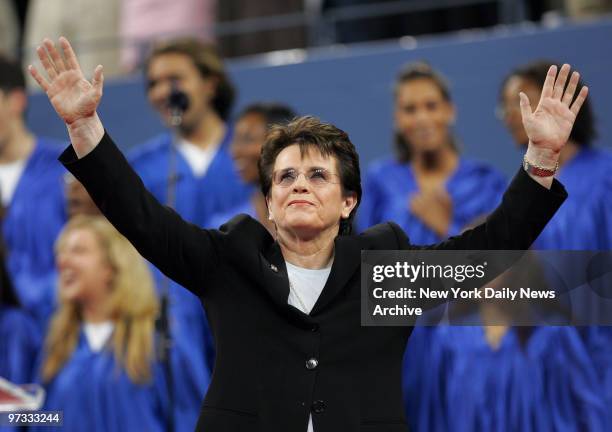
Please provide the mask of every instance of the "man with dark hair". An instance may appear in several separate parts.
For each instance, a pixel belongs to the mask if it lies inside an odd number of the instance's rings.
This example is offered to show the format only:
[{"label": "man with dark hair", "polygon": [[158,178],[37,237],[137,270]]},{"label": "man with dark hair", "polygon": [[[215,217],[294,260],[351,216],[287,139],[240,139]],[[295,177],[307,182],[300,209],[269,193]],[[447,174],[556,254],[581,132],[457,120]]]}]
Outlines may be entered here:
[{"label": "man with dark hair", "polygon": [[21,303],[43,326],[53,307],[53,287],[40,281],[47,280],[54,270],[54,257],[53,250],[55,239],[66,219],[61,175],[66,171],[55,162],[61,150],[59,145],[46,138],[36,137],[27,129],[24,116],[28,105],[23,72],[18,64],[0,56],[0,196],[4,215],[2,227],[8,253],[7,265]]},{"label": "man with dark hair", "polygon": [[228,209],[248,195],[250,189],[239,180],[228,150],[232,135],[232,129],[227,123],[234,99],[234,89],[225,71],[222,61],[213,47],[193,39],[179,39],[156,46],[144,64],[148,101],[169,127],[176,120],[177,98],[181,113],[180,124],[176,125],[171,133],[165,133],[136,148],[130,155],[130,162],[139,173],[148,189],[161,201],[172,205],[184,218],[203,227],[212,213]]},{"label": "man with dark hair", "polygon": [[[203,227],[214,213],[227,210],[247,198],[252,188],[242,183],[235,171],[229,148],[233,130],[227,122],[234,100],[234,89],[227,75],[222,61],[213,46],[191,38],[182,38],[156,45],[145,62],[144,71],[148,101],[171,130],[156,137],[132,151],[129,157],[131,164],[140,175],[149,191],[160,201],[172,207],[186,220]],[[168,284],[169,289],[172,338],[192,348],[188,363],[180,366],[191,377],[189,382],[176,382],[175,407],[181,412],[176,421],[194,428],[199,410],[199,403],[208,387],[214,359],[214,347],[205,315],[198,299],[175,283],[165,280],[157,270],[155,276],[161,291]]]}]

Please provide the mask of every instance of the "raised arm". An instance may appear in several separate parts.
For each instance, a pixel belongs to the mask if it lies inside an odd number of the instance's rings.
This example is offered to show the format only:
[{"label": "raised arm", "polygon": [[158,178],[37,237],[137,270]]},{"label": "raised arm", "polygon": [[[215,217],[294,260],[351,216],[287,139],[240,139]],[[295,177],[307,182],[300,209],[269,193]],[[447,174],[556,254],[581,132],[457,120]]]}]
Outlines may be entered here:
[{"label": "raised arm", "polygon": [[[574,70],[568,84],[567,80],[571,69],[569,64],[564,64],[558,72],[555,64],[550,67],[542,89],[540,100],[535,111],[532,111],[531,104],[525,93],[520,93],[520,106],[523,124],[529,140],[528,148],[525,157],[525,161],[536,168],[554,172],[558,167],[559,156],[562,148],[566,144],[578,113],[588,94],[588,89],[585,85],[574,98],[579,80],[579,73]],[[530,174],[532,178],[547,188],[551,187],[554,175],[546,176]]]},{"label": "raised arm", "polygon": [[101,140],[104,134],[104,129],[101,121],[96,111],[101,99],[103,91],[103,69],[101,65],[96,66],[91,82],[85,78],[73,49],[67,39],[62,37],[60,42],[64,55],[63,59],[51,40],[45,39],[42,46],[37,47],[37,53],[42,65],[46,72],[46,78],[32,64],[28,68],[29,72],[46,94],[53,107],[59,116],[66,124],[72,145],[78,158],[82,158],[92,151]]},{"label": "raised arm", "polygon": [[96,110],[101,99],[103,87],[102,66],[96,67],[92,81],[85,80],[73,49],[65,38],[59,40],[65,57],[63,59],[51,40],[46,39],[36,51],[46,72],[46,78],[33,66],[29,66],[29,71],[47,95],[55,110],[66,124],[72,144],[60,157],[61,161],[85,187],[108,220],[132,243],[141,254],[169,277],[188,288],[197,295],[201,295],[205,279],[218,267],[218,240],[220,236],[186,222],[171,209],[163,206],[147,191],[140,179],[106,133]]}]

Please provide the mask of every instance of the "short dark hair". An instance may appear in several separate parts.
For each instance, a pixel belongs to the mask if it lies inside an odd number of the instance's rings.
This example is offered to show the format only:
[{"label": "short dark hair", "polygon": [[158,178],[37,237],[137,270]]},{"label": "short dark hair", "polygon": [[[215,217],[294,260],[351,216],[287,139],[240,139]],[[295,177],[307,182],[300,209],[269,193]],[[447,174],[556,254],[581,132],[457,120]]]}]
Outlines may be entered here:
[{"label": "short dark hair", "polygon": [[26,85],[23,71],[18,63],[0,54],[0,89],[4,92],[9,92],[16,89],[25,91]]},{"label": "short dark hair", "polygon": [[[589,146],[597,135],[596,131],[593,111],[588,97],[582,106],[580,111],[576,119],[569,138],[581,146]],[[556,62],[547,60],[538,60],[518,67],[508,74],[503,80],[500,92],[500,100],[503,94],[503,90],[510,79],[514,77],[518,77],[529,81],[541,88],[545,81],[549,69],[551,65],[556,65],[560,69],[561,65]],[[580,78],[574,100],[584,84]],[[537,104],[537,101],[530,101],[535,108],[533,104]]]},{"label": "short dark hair", "polygon": [[302,156],[312,146],[324,156],[335,156],[344,196],[354,192],[357,197],[357,204],[347,219],[340,222],[340,235],[350,234],[352,230],[352,221],[361,200],[362,192],[358,154],[347,133],[331,124],[323,122],[316,117],[305,116],[297,118],[285,125],[274,125],[270,130],[264,143],[259,161],[259,174],[262,193],[267,197],[272,186],[272,177],[275,160],[280,152],[285,148],[295,144],[299,145]]},{"label": "short dark hair", "polygon": [[220,55],[214,45],[192,38],[178,38],[172,40],[163,42],[155,45],[144,63],[144,71],[145,75],[148,73],[149,67],[153,59],[159,56],[167,54],[181,54],[187,56],[194,64],[203,78],[215,77],[218,81],[215,95],[212,101],[212,106],[215,111],[224,121],[228,121],[235,98],[235,89],[228,77]]},{"label": "short dark hair", "polygon": [[293,109],[287,105],[281,103],[271,102],[258,102],[246,106],[236,117],[238,120],[247,115],[254,114],[259,115],[263,117],[267,127],[277,124],[285,124],[294,119],[297,115]]},{"label": "short dark hair", "polygon": [[[419,61],[418,62],[410,63],[404,66],[400,71],[396,79],[394,87],[394,98],[397,99],[399,91],[401,85],[418,80],[429,80],[438,88],[443,99],[448,102],[452,103],[450,88],[448,81],[444,76],[433,68],[427,62]],[[410,145],[398,131],[395,131],[394,138],[394,148],[397,159],[401,162],[409,162],[412,157],[412,152]],[[453,139],[450,144],[456,149],[458,147]]]}]

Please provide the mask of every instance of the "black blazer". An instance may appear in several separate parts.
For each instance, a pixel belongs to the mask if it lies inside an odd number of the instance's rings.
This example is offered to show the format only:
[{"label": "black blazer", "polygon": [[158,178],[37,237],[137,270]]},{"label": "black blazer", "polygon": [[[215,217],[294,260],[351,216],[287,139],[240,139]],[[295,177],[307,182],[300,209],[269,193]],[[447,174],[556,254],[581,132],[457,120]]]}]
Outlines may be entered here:
[{"label": "black blazer", "polygon": [[211,383],[203,403],[197,429],[206,432],[306,432],[308,417],[312,413],[315,432],[373,431],[380,432],[403,432],[407,430],[401,391],[402,356],[412,327],[360,327],[360,251],[370,249],[527,249],[568,195],[557,180],[548,191],[520,169],[505,193],[501,204],[482,225],[434,246],[412,246],[404,232],[394,223],[377,225],[360,235],[338,236],[335,241],[335,256],[330,276],[310,315],[305,314],[287,303],[289,288],[286,268],[279,246],[260,223],[245,215],[237,216],[218,230],[205,230],[184,221],[172,210],[159,204],[147,190],[109,136],[105,135],[100,143],[90,154],[79,160],[70,146],[59,159],[85,186],[98,206],[115,227],[131,241],[141,254],[171,278],[199,296],[206,310],[215,341],[217,357]]}]

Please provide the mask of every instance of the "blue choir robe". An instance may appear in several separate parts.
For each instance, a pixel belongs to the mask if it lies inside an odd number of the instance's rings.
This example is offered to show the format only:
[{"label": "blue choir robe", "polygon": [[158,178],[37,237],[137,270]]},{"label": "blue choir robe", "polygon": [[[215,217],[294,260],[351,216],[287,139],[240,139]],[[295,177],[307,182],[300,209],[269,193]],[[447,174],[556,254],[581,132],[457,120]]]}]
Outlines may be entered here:
[{"label": "blue choir robe", "polygon": [[562,182],[568,192],[568,198],[562,205],[534,243],[533,248],[540,250],[612,250],[612,204],[610,200],[612,196],[612,181],[610,177],[612,170],[612,153],[603,150],[592,148],[582,148],[571,160],[560,169],[557,175],[558,180]]},{"label": "blue choir robe", "polygon": [[7,267],[22,306],[38,319],[39,323],[44,323],[50,311],[49,300],[54,298],[54,285],[46,283],[55,269],[54,243],[67,218],[66,214],[63,176],[66,171],[57,159],[64,145],[44,138],[39,137],[21,175],[3,221],[3,234],[8,253],[7,260]]},{"label": "blue choir robe", "polygon": [[[232,134],[228,132],[219,147],[205,174],[201,177],[196,176],[180,151],[174,151],[175,182],[175,210],[185,219],[204,228],[211,228],[205,224],[214,213],[228,210],[248,197],[254,188],[243,183],[235,169],[229,150]],[[172,137],[168,134],[163,134],[136,148],[130,153],[128,158],[131,164],[140,176],[148,190],[162,203],[167,203],[168,183],[170,164],[170,151],[172,147]]]},{"label": "blue choir robe", "polygon": [[[388,158],[373,163],[368,170],[364,181],[363,198],[359,208],[357,222],[358,230],[362,231],[370,226],[387,221],[392,221],[400,225],[407,234],[413,244],[430,244],[444,240],[410,212],[409,205],[410,196],[418,192],[418,185],[409,164],[401,163],[394,159]],[[452,199],[453,209],[453,216],[447,236],[458,234],[467,226],[490,212],[497,206],[506,187],[506,181],[500,173],[489,165],[477,161],[461,158],[456,170],[447,181],[446,189]]]},{"label": "blue choir robe", "polygon": [[501,341],[499,347],[493,348],[487,343],[483,328],[479,326],[417,327],[411,337],[404,361],[407,367],[419,369],[420,373],[404,375],[403,388],[409,422],[413,431],[479,431],[483,432],[542,431],[601,431],[608,430],[604,425],[607,408],[601,395],[599,381],[591,359],[575,327],[536,327],[524,347],[520,343],[514,328],[510,328]]},{"label": "blue choir robe", "polygon": [[[229,150],[232,134],[230,127],[203,177],[196,176],[180,151],[174,150],[175,185],[174,190],[175,203],[174,208],[184,219],[200,226],[208,228],[208,219],[217,212],[226,211],[249,197],[253,187],[242,183],[235,169]],[[214,362],[214,344],[204,311],[198,298],[175,282],[166,280],[159,270],[153,269],[159,292],[164,291],[164,284],[168,284],[170,296],[170,315],[172,335],[176,343],[185,347],[185,352],[191,356],[184,360],[188,364],[183,372],[184,379],[177,380],[177,385],[183,385],[186,391],[192,390],[191,398],[199,404],[203,398],[209,382]],[[173,147],[171,134],[163,134],[132,150],[128,158],[133,167],[141,177],[148,190],[162,203],[167,202],[169,172],[171,164],[170,152]]]},{"label": "blue choir robe", "polygon": [[20,308],[0,305],[0,376],[16,384],[34,383],[36,362],[41,346],[41,334],[33,318]]},{"label": "blue choir robe", "polygon": [[[164,432],[168,416],[168,394],[162,368],[156,362],[152,367],[152,377],[149,383],[139,385],[132,382],[122,367],[116,362],[112,350],[106,349],[96,352],[91,349],[82,330],[77,346],[70,358],[54,378],[45,385],[46,395],[43,410],[63,411],[63,427],[48,429],[66,432],[89,431],[93,432],[134,431],[139,430],[155,432]],[[107,346],[113,344],[110,338]]]},{"label": "blue choir robe", "polygon": [[[608,409],[602,410],[602,405],[609,406],[612,401],[612,333],[611,327],[566,328],[537,328],[529,341],[526,350],[519,346],[513,328],[504,338],[498,351],[491,349],[486,342],[483,327],[461,327],[415,328],[406,352],[404,386],[407,411],[415,431],[478,430],[486,431],[539,430],[579,431],[610,430],[612,415]],[[612,192],[607,173],[612,172],[609,153],[598,150],[584,148],[558,173],[558,178],[566,187],[570,196],[534,243],[534,249],[610,249],[610,199],[605,198]],[[420,374],[410,372],[416,369],[424,372]]]},{"label": "blue choir robe", "polygon": [[[534,244],[534,249],[547,250],[612,250],[612,180],[609,176],[612,172],[612,153],[605,150],[589,147],[580,149],[578,153],[560,169],[557,176],[568,192],[568,198],[547,225]],[[612,347],[612,328],[605,326],[591,326],[579,330],[592,358],[602,386],[602,393],[608,406],[612,405]],[[612,430],[612,411],[607,409],[606,430]],[[596,305],[589,304],[591,316],[595,311]],[[589,302],[597,301],[597,297],[591,296]],[[608,313],[604,310],[599,313]]]},{"label": "blue choir robe", "polygon": [[209,220],[209,224],[211,227],[218,228],[230,220],[237,215],[241,214],[245,214],[257,219],[257,213],[255,208],[252,203],[251,199],[249,198],[227,211],[222,212],[214,214]]},{"label": "blue choir robe", "polygon": [[601,392],[607,408],[605,421],[606,426],[606,430],[612,430],[612,410],[609,408],[612,403],[612,326],[590,326],[579,329],[584,340],[594,364],[595,369],[597,372],[601,388]]}]

